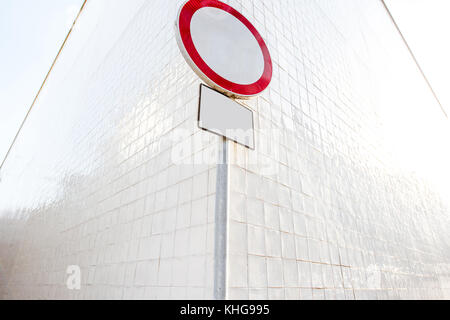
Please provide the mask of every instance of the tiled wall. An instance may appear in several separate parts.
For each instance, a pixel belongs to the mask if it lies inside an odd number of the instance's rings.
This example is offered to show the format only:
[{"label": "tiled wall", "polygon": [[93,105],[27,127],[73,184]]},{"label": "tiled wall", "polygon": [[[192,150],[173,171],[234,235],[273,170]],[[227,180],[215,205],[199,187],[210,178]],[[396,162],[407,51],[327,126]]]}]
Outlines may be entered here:
[{"label": "tiled wall", "polygon": [[[253,152],[231,142],[228,253],[228,298],[312,299],[415,298],[450,298],[449,175],[449,124],[426,86],[379,0],[266,0],[226,1],[249,17],[267,41],[275,65],[272,85],[261,97],[244,102],[255,111],[257,148]],[[0,176],[0,295],[4,298],[193,298],[213,298],[214,209],[219,138],[196,128],[199,81],[180,55],[174,36],[174,21],[181,1],[151,0],[89,0]],[[68,265],[81,267],[81,290],[69,290],[66,285]]]},{"label": "tiled wall", "polygon": [[448,171],[449,124],[420,75],[380,1],[373,0],[351,1],[320,0],[316,1],[233,1],[254,22],[267,41],[274,60],[274,78],[269,90],[249,104],[257,113],[257,147],[255,153],[235,145],[232,149],[229,248],[229,284],[228,297],[234,299],[341,299],[450,298],[450,252],[448,192]]},{"label": "tiled wall", "polygon": [[[181,57],[174,36],[174,21],[180,2],[160,0],[144,1],[96,0],[88,2],[69,40],[2,173],[0,188],[1,232],[0,263],[1,291],[4,298],[208,298],[212,297],[213,269],[215,182],[216,166],[198,160],[218,145],[219,138],[205,133],[196,127],[199,81]],[[81,290],[67,290],[66,281],[69,276],[66,271],[71,264],[81,267]]]}]

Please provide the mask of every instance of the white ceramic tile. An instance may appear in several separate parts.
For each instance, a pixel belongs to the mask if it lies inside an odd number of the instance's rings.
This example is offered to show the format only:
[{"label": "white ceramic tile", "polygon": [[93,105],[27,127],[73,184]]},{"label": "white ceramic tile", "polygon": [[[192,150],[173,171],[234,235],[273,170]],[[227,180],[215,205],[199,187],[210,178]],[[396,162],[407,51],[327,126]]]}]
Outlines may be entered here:
[{"label": "white ceramic tile", "polygon": [[271,287],[282,287],[283,285],[283,263],[282,259],[278,258],[267,258],[266,262],[267,264],[267,272],[268,286]]},{"label": "white ceramic tile", "polygon": [[248,253],[251,254],[260,255],[264,256],[266,254],[265,245],[265,236],[264,229],[260,227],[256,227],[251,225],[248,225],[247,231],[248,243]]},{"label": "white ceramic tile", "polygon": [[248,273],[249,288],[267,288],[267,272],[266,259],[267,258],[263,257],[248,255],[248,269],[253,271]]},{"label": "white ceramic tile", "polygon": [[229,261],[232,262],[228,264],[228,276],[229,274],[228,286],[231,287],[248,288],[248,277],[247,273],[242,271],[247,269],[247,265],[248,263],[247,259],[247,255],[241,255],[231,254],[229,257]]}]

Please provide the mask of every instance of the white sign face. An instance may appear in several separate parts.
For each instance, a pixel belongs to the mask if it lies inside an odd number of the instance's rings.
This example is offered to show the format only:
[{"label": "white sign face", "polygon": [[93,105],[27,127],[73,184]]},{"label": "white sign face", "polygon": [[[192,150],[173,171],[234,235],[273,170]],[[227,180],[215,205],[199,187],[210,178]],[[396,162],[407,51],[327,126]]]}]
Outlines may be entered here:
[{"label": "white sign face", "polygon": [[255,149],[253,113],[252,111],[220,93],[208,87],[201,85],[199,112],[199,128],[218,134],[247,147],[251,149]]},{"label": "white sign face", "polygon": [[257,82],[263,74],[264,70],[264,58],[258,43],[252,33],[234,16],[220,9],[211,7],[204,7],[195,12],[191,22],[191,34],[194,45],[200,55],[207,65],[211,68],[219,75],[229,81],[243,85],[248,85]]},{"label": "white sign face", "polygon": [[267,88],[272,78],[272,63],[269,51],[263,39],[254,26],[241,14],[230,6],[217,0],[189,0],[181,7],[176,24],[177,41],[184,58],[202,80],[219,91],[229,96],[241,98],[248,98],[259,94]]}]

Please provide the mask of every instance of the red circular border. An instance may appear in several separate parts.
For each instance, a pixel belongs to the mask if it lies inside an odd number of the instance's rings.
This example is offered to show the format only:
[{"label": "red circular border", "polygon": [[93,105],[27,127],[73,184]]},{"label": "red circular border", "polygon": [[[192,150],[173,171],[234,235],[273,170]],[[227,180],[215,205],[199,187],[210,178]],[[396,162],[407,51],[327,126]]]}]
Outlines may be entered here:
[{"label": "red circular border", "polygon": [[[262,37],[253,25],[241,14],[238,11],[226,4],[216,0],[190,0],[181,9],[178,20],[178,26],[182,42],[187,52],[194,64],[198,67],[201,72],[213,82],[224,89],[236,95],[249,96],[257,95],[267,88],[271,81],[273,69],[272,68],[272,62],[269,51]],[[232,15],[242,22],[251,32],[256,39],[262,51],[264,60],[264,70],[260,79],[255,83],[247,85],[238,84],[230,81],[220,76],[207,65],[198,52],[193,42],[190,29],[191,20],[196,11],[205,7],[214,7],[225,11]]]}]

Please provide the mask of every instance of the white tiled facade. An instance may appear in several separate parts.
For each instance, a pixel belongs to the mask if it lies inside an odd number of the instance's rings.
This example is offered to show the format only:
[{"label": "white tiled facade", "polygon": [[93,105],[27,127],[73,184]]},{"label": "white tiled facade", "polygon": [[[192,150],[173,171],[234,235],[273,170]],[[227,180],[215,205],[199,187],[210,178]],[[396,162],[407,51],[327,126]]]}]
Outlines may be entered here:
[{"label": "white tiled facade", "polygon": [[[450,299],[450,218],[448,152],[450,145],[449,123],[430,92],[380,1],[376,0],[226,0],[253,22],[268,44],[275,68],[272,85],[258,98],[242,102],[255,111],[256,149],[252,151],[229,141],[230,161],[228,211],[227,299]],[[84,9],[0,175],[0,297],[12,299],[213,299],[215,267],[214,263],[216,174],[221,139],[196,127],[200,81],[183,59],[175,41],[174,23],[181,1],[153,0],[88,0]],[[68,290],[68,266],[81,267],[81,290]]]}]

